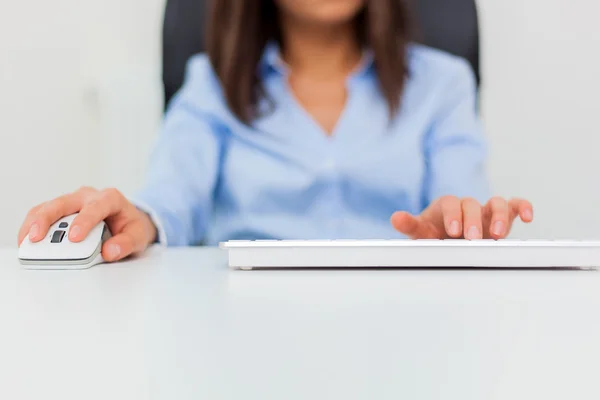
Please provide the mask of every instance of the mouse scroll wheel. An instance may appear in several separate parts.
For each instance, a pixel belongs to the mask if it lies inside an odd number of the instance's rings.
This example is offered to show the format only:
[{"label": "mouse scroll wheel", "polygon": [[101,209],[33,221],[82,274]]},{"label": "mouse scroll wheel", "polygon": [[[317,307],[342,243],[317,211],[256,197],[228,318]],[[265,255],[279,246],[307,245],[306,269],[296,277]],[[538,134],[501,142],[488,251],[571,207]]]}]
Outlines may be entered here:
[{"label": "mouse scroll wheel", "polygon": [[55,231],[52,237],[51,243],[61,243],[64,238],[66,231],[60,230],[56,231]]}]

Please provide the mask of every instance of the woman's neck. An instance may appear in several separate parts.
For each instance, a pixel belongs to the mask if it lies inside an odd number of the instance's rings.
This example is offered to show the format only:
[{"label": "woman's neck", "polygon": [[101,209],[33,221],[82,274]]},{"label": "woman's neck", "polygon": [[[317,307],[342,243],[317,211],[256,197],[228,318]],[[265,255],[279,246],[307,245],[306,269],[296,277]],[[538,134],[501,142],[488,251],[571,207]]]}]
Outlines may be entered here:
[{"label": "woman's neck", "polygon": [[361,61],[361,48],[356,38],[354,27],[352,22],[337,26],[313,25],[282,16],[282,32],[284,44],[283,58],[295,74],[310,75],[316,78],[328,78],[350,74]]}]

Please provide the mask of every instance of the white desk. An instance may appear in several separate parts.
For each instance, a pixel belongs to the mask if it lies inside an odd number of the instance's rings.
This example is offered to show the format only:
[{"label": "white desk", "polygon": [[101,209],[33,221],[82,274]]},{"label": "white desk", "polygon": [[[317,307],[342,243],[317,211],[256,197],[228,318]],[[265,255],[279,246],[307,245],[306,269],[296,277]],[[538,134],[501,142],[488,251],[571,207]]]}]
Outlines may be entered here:
[{"label": "white desk", "polygon": [[216,249],[187,249],[163,251],[155,248],[144,257],[126,263],[73,272],[38,272],[21,270],[14,250],[0,251],[0,399],[118,400],[123,399],[258,399],[479,399],[600,399],[600,272],[583,271],[426,271],[422,270],[254,271],[228,271],[224,253]]}]

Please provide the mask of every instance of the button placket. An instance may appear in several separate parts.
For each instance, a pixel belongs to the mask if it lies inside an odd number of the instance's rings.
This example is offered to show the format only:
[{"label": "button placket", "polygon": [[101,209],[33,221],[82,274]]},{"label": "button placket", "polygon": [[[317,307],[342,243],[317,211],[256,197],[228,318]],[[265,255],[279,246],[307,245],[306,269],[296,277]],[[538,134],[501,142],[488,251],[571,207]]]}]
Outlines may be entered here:
[{"label": "button placket", "polygon": [[340,214],[343,212],[343,203],[342,199],[339,163],[337,161],[336,153],[332,147],[330,155],[324,160],[322,170],[329,187],[328,192],[330,196],[330,208],[328,218],[326,223],[326,227],[329,232],[329,236],[333,238],[339,238],[342,221]]}]

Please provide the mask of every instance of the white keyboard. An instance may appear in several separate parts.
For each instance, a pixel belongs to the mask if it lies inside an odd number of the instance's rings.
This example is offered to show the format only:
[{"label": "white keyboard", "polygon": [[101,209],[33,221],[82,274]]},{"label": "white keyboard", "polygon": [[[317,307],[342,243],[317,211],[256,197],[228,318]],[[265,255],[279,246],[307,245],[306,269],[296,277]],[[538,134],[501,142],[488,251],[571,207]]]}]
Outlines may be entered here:
[{"label": "white keyboard", "polygon": [[371,267],[410,268],[444,267],[455,268],[571,268],[594,269],[600,266],[600,242],[574,241],[503,240],[499,241],[487,240],[472,241],[462,240],[328,240],[308,240],[296,241],[276,240],[274,241],[231,241],[223,243],[219,246],[228,251],[229,264],[231,268],[249,270],[256,268],[364,268]]}]

